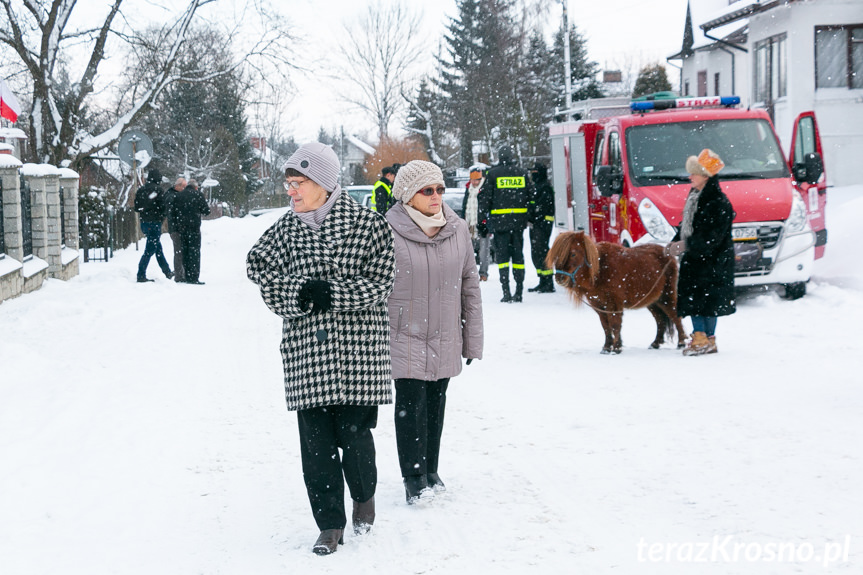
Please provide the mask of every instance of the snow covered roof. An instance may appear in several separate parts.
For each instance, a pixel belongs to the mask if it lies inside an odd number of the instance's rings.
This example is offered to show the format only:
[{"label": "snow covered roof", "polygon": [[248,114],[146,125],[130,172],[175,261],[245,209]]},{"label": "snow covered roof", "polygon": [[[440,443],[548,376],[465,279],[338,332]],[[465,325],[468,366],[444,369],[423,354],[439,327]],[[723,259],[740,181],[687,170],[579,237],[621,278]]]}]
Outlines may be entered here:
[{"label": "snow covered roof", "polygon": [[9,139],[27,139],[27,137],[23,130],[16,128],[7,127],[5,128],[0,128],[0,138]]},{"label": "snow covered roof", "polygon": [[350,135],[346,135],[345,138],[353,145],[365,153],[369,155],[375,155],[376,149],[370,145],[364,142],[355,136]]}]

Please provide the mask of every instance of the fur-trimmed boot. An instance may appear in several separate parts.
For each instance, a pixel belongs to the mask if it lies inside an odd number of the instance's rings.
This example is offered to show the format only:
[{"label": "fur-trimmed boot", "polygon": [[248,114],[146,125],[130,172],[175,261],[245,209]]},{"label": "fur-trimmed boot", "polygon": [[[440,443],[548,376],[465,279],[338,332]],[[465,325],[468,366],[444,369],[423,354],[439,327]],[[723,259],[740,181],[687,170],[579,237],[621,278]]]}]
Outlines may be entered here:
[{"label": "fur-trimmed boot", "polygon": [[709,352],[710,342],[705,332],[697,332],[692,333],[692,338],[682,353],[686,356],[702,355]]}]

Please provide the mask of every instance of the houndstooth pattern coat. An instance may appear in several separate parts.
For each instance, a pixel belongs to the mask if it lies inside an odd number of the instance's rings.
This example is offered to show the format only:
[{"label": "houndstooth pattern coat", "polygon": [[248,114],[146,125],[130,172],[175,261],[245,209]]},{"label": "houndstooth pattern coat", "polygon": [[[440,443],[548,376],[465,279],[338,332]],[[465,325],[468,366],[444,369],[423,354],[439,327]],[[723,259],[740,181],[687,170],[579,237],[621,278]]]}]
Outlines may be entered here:
[{"label": "houndstooth pattern coat", "polygon": [[[332,405],[373,406],[392,402],[387,299],[393,287],[395,264],[392,231],[383,217],[359,205],[346,193],[342,193],[318,230],[312,230],[290,211],[262,235],[247,255],[247,275],[260,289],[263,300],[270,310],[284,318],[281,348],[285,378],[286,401],[289,411]],[[332,289],[332,307],[328,312],[311,314],[298,306],[298,291],[308,279],[322,279],[330,282]]]}]

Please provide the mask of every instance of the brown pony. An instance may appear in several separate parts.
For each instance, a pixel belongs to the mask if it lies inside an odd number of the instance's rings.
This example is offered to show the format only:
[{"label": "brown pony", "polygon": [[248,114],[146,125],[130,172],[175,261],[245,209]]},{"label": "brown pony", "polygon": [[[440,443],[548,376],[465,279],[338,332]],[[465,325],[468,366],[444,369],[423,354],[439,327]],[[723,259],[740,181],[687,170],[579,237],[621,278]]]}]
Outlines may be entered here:
[{"label": "brown pony", "polygon": [[567,289],[577,304],[586,303],[598,313],[605,335],[605,342],[601,353],[621,353],[621,328],[624,309],[648,308],[655,319],[657,327],[656,336],[650,347],[656,349],[663,343],[667,331],[670,336],[672,324],[677,330],[679,347],[684,347],[685,333],[676,311],[678,266],[674,257],[666,255],[663,246],[652,244],[629,248],[606,242],[596,243],[583,232],[563,232],[556,238],[546,257],[546,266],[555,269],[556,282]]}]

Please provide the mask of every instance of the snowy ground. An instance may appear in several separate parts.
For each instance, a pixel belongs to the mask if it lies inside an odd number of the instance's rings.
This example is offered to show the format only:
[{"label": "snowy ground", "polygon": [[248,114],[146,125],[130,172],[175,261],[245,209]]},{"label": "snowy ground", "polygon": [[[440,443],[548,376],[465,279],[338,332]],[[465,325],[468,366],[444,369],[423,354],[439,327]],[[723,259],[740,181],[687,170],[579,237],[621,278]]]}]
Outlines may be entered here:
[{"label": "snowy ground", "polygon": [[379,470],[378,519],[370,535],[348,536],[336,555],[322,558],[309,552],[317,533],[302,483],[295,416],[285,410],[279,353],[280,321],[265,308],[243,270],[246,251],[278,214],[204,222],[203,286],[178,285],[161,278],[150,284],[134,283],[138,251],[127,249],[110,262],[88,263],[72,282],[48,281],[41,291],[0,304],[0,572],[4,575],[67,574],[270,574],[685,573],[863,573],[863,418],[861,326],[863,319],[863,269],[856,232],[863,207],[863,185],[829,191],[829,246],[804,299],[789,302],[772,293],[744,297],[735,315],[719,320],[717,355],[686,359],[670,346],[652,352],[653,321],[647,310],[626,313],[622,355],[601,356],[602,332],[594,311],[574,308],[563,293],[527,296],[523,305],[500,304],[496,277],[485,283],[486,353],[451,383],[441,467],[449,492],[425,508],[406,507],[397,466],[391,406],[382,407],[376,437]]}]

